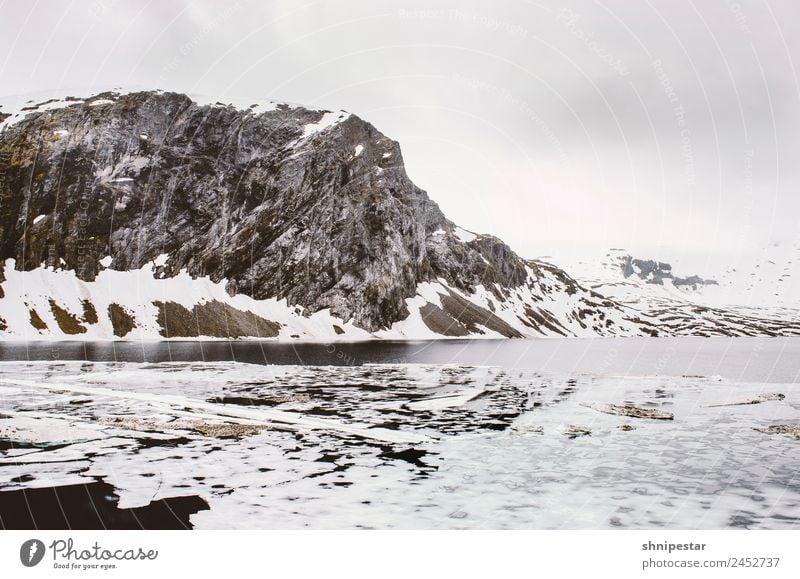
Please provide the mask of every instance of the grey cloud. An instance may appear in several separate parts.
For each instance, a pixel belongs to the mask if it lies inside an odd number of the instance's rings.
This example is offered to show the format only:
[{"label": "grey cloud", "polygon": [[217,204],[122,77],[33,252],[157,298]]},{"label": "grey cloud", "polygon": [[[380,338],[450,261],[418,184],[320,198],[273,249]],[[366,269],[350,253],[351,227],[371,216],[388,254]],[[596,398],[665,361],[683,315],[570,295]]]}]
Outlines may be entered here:
[{"label": "grey cloud", "polygon": [[317,2],[305,5],[287,0],[177,3],[80,0],[68,5],[4,3],[0,23],[0,86],[5,94],[124,84],[221,95],[273,98],[353,111],[401,143],[410,173],[454,219],[470,229],[495,232],[530,256],[557,249],[627,244],[632,250],[720,254],[747,250],[774,238],[795,239],[800,202],[796,193],[800,172],[797,162],[800,107],[795,55],[800,54],[800,7],[790,0],[701,3],[687,0],[526,2],[521,0],[493,2]]}]

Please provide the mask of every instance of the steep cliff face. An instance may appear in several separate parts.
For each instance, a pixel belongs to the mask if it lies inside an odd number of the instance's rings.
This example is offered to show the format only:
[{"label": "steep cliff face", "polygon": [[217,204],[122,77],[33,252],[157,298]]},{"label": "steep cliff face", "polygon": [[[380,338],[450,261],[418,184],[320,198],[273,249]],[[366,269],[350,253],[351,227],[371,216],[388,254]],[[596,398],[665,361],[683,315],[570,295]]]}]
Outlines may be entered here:
[{"label": "steep cliff face", "polygon": [[201,104],[184,95],[153,91],[34,103],[4,114],[0,127],[0,254],[5,266],[0,273],[0,332],[19,337],[83,334],[87,337],[144,336],[385,337],[653,334],[650,324],[635,311],[584,288],[554,265],[522,259],[498,238],[467,232],[446,219],[435,203],[407,177],[399,145],[359,118],[342,111],[324,111],[277,103],[247,105]]},{"label": "steep cliff face", "polygon": [[436,205],[406,177],[398,145],[360,119],[343,112],[316,111],[283,105],[267,110],[198,105],[184,95],[148,92],[122,95],[105,94],[55,110],[32,113],[3,131],[0,152],[7,160],[0,217],[0,251],[23,269],[63,265],[83,280],[94,280],[101,266],[98,261],[109,254],[113,270],[135,269],[165,253],[170,257],[157,273],[171,277],[184,268],[191,275],[226,281],[229,294],[244,293],[258,299],[277,297],[315,310],[325,308],[368,329],[381,328],[406,315],[403,298],[413,296],[424,263],[426,235],[446,222]]}]

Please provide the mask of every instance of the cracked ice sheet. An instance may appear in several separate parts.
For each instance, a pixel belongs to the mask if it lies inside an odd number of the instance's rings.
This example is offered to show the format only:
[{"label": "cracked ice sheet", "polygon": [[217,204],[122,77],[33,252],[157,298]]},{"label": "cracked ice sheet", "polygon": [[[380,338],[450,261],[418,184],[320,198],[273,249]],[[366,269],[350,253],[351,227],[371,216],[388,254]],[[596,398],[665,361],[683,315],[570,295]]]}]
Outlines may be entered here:
[{"label": "cracked ice sheet", "polygon": [[[517,423],[544,425],[544,434],[515,434],[513,430],[448,437],[436,444],[438,470],[423,478],[396,468],[392,482],[368,476],[352,487],[333,490],[339,496],[323,501],[304,483],[288,492],[269,488],[270,513],[253,513],[234,526],[272,527],[481,528],[796,528],[800,514],[800,487],[796,478],[796,440],[766,436],[752,430],[752,424],[798,421],[800,408],[795,385],[781,385],[791,403],[768,403],[729,408],[724,412],[706,408],[704,402],[763,391],[760,385],[714,383],[703,379],[643,377],[553,381],[550,388],[534,393],[531,401],[540,403],[539,410],[523,413]],[[582,406],[583,402],[612,400],[668,408],[677,415],[673,422],[634,419],[604,414]],[[210,511],[194,516],[200,524],[223,525],[215,513],[231,513],[222,497]],[[570,423],[589,426],[592,436],[572,440],[562,434]],[[636,429],[626,433],[617,427],[632,423]],[[314,507],[314,518],[297,515]]]},{"label": "cracked ice sheet", "polygon": [[[270,367],[223,363],[134,364],[84,363],[0,364],[0,378],[10,376],[113,388],[272,408],[423,433],[437,439],[417,445],[379,443],[325,430],[295,431],[267,430],[239,439],[220,439],[180,429],[145,432],[103,426],[104,439],[52,449],[9,449],[3,459],[22,459],[0,467],[0,490],[63,484],[100,477],[117,487],[122,508],[141,506],[159,498],[196,494],[207,500],[212,510],[195,513],[191,522],[200,528],[710,528],[793,528],[800,518],[800,488],[796,479],[797,440],[755,432],[753,427],[800,422],[797,385],[719,382],[701,377],[680,378],[546,375],[528,370],[455,366],[398,365],[350,367]],[[165,422],[186,418],[142,400],[112,401],[98,397],[15,387],[0,387],[0,402],[7,411],[40,413],[51,419],[61,416],[95,429],[102,416],[153,416]],[[630,404],[673,412],[675,421],[657,421],[604,414],[584,405]],[[787,398],[754,405],[711,408],[711,404],[752,398],[768,391],[781,391]],[[562,434],[571,425],[587,427],[592,434],[573,439]],[[619,429],[629,423],[635,430]]]},{"label": "cracked ice sheet", "polygon": [[[231,474],[245,470],[235,477],[237,492],[246,492],[253,477],[262,485],[281,485],[350,467],[350,458],[379,455],[392,440],[403,442],[400,419],[390,422],[387,432],[398,433],[387,441],[363,441],[337,429],[339,424],[364,423],[377,435],[385,419],[414,413],[402,408],[405,401],[453,391],[457,387],[447,383],[457,370],[418,367],[396,368],[369,367],[344,369],[307,367],[281,368],[225,363],[99,364],[45,362],[36,364],[0,363],[0,398],[14,427],[18,442],[49,444],[49,450],[10,448],[0,460],[6,468],[0,480],[14,488],[37,485],[37,469],[53,463],[64,463],[64,477],[72,483],[76,473],[104,478],[120,489],[120,508],[143,506],[156,499],[184,494],[187,487],[196,487],[205,497],[232,491]],[[237,405],[245,410],[278,408],[332,423],[331,433],[324,428],[287,432],[275,425],[276,430],[245,438],[256,445],[243,447],[244,441],[201,437],[169,424],[187,415],[207,419],[209,412],[185,412],[162,402],[167,396]],[[130,431],[103,420],[119,416],[155,418],[164,424],[161,432]],[[82,432],[82,441],[90,435],[101,439],[82,445],[75,439]],[[89,457],[91,466],[82,461],[78,471],[67,464]],[[104,394],[111,390],[124,396],[114,399]],[[224,423],[228,417],[214,415],[209,415]],[[376,401],[374,411],[364,400]]]}]

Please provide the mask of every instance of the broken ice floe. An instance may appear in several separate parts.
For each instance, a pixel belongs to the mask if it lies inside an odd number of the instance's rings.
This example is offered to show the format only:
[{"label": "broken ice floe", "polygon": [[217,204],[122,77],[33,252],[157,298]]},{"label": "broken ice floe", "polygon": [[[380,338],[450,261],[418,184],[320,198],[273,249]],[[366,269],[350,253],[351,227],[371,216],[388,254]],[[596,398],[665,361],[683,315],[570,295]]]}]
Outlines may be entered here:
[{"label": "broken ice floe", "polygon": [[100,422],[111,426],[147,432],[184,431],[191,431],[208,437],[225,438],[240,438],[254,435],[271,428],[267,425],[255,422],[249,423],[234,423],[214,421],[199,419],[183,419],[170,417],[166,421],[151,417],[111,416],[102,418]]},{"label": "broken ice floe", "polygon": [[118,399],[140,401],[157,405],[180,408],[186,408],[219,418],[223,417],[232,420],[244,419],[250,421],[261,421],[265,426],[275,422],[291,430],[318,429],[341,432],[350,435],[387,442],[414,443],[426,441],[426,436],[402,433],[355,423],[342,423],[322,418],[303,416],[297,413],[286,412],[269,409],[243,408],[236,405],[211,403],[180,396],[126,391],[104,388],[97,388],[67,383],[43,383],[13,379],[0,379],[0,384],[8,384],[37,389],[42,389]]},{"label": "broken ice floe", "polygon": [[571,438],[576,438],[582,436],[587,436],[591,434],[591,428],[585,426],[569,425],[564,432],[564,434]]},{"label": "broken ice floe", "polygon": [[636,418],[640,418],[660,420],[673,420],[675,416],[671,413],[653,408],[642,408],[630,405],[604,404],[582,404],[585,406],[604,413]]},{"label": "broken ice floe", "polygon": [[785,399],[785,395],[777,392],[769,392],[771,393],[766,393],[750,398],[742,400],[731,402],[722,403],[707,405],[707,407],[740,406],[758,404],[769,401],[781,401]]},{"label": "broken ice floe", "polygon": [[542,426],[534,425],[516,424],[511,426],[511,431],[515,433],[524,434],[544,434],[544,429]]},{"label": "broken ice floe", "polygon": [[67,419],[61,418],[46,418],[26,416],[27,413],[10,413],[0,418],[0,441],[8,441],[38,447],[56,446],[72,444],[96,440],[104,436],[96,429],[82,427]]},{"label": "broken ice floe", "polygon": [[[0,413],[0,492],[27,489],[60,488],[99,481],[112,486],[119,497],[118,509],[144,508],[156,501],[196,496],[211,508],[187,515],[198,528],[603,528],[608,527],[651,528],[791,528],[799,518],[800,493],[793,481],[793,448],[800,407],[795,400],[796,385],[780,385],[785,402],[719,409],[706,407],[711,401],[752,399],[763,394],[762,386],[691,378],[551,375],[529,370],[449,365],[378,365],[354,367],[255,366],[231,363],[0,363]],[[597,412],[598,399],[613,405],[673,413],[675,420],[637,420],[632,428],[629,414]]]},{"label": "broken ice floe", "polygon": [[764,428],[754,428],[754,430],[767,434],[774,434],[788,436],[800,440],[800,425],[782,425],[771,425]]}]

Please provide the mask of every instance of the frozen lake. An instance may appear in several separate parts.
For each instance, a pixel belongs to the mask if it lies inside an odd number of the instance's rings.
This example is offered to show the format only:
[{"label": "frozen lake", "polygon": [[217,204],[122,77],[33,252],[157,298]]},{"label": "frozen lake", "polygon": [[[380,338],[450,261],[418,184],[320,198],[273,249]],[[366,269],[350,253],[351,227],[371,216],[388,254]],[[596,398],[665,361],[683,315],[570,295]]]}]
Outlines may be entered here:
[{"label": "frozen lake", "polygon": [[0,522],[9,528],[72,526],[134,528],[569,528],[796,528],[800,522],[799,439],[792,429],[800,425],[800,388],[797,384],[800,339],[627,339],[301,345],[246,342],[1,345],[0,381]]}]

